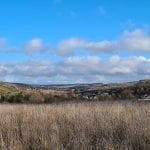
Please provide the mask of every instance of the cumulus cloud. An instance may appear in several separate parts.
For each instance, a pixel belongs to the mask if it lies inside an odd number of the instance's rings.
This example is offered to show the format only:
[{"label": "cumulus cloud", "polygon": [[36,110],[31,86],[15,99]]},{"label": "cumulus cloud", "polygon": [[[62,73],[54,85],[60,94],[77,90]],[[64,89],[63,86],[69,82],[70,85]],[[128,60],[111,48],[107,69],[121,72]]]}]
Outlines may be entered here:
[{"label": "cumulus cloud", "polygon": [[[146,58],[141,56],[139,57],[130,57],[122,59],[118,56],[113,56],[109,59],[107,60],[103,60],[98,57],[88,56],[90,57],[70,57],[67,59],[62,63],[61,64],[66,67],[64,67],[61,72],[65,74],[79,75],[85,75],[90,74],[94,76],[97,74],[98,75],[115,75],[115,76],[119,75],[123,75],[130,74],[130,75],[134,74],[138,74],[141,70],[142,69],[142,74],[150,74],[150,70],[149,72],[148,69],[150,66],[150,59],[146,59]],[[148,66],[144,67],[146,63],[147,65]]]},{"label": "cumulus cloud", "polygon": [[46,51],[47,49],[48,51],[49,46],[44,43],[42,39],[35,38],[37,39],[33,39],[27,43],[24,47],[24,52],[27,54],[31,54],[42,53]]},{"label": "cumulus cloud", "polygon": [[150,36],[144,33],[142,30],[138,29],[132,32],[125,31],[122,37],[118,42],[118,44],[120,47],[120,49],[123,49],[137,51],[141,51],[150,52]]},{"label": "cumulus cloud", "polygon": [[150,58],[146,58],[142,56],[137,57],[133,57],[121,58],[118,56],[113,56],[107,60],[103,60],[103,59],[96,56],[81,57],[77,56],[73,56],[61,61],[62,62],[40,61],[34,61],[18,63],[0,63],[0,79],[7,79],[7,81],[13,80],[17,82],[26,82],[33,83],[33,81],[39,83],[75,83],[104,82],[119,82],[135,80],[142,79],[146,78],[150,76]]},{"label": "cumulus cloud", "polygon": [[131,32],[127,31],[124,31],[122,35],[119,39],[112,41],[108,41],[106,40],[97,42],[89,41],[83,39],[73,38],[65,40],[59,43],[57,50],[58,50],[59,54],[67,55],[71,55],[72,54],[74,50],[78,49],[81,50],[85,50],[94,53],[98,54],[99,53],[115,53],[121,51],[126,51],[130,52],[135,51],[135,52],[139,51],[146,52],[150,52],[150,35],[148,35],[143,31],[139,29],[137,29]]},{"label": "cumulus cloud", "polygon": [[86,41],[82,39],[72,38],[67,40],[61,41],[58,45],[57,52],[62,55],[68,55],[72,54],[72,49],[79,48],[83,46],[84,46]]},{"label": "cumulus cloud", "polygon": [[97,42],[90,42],[83,39],[74,38],[70,38],[72,39],[65,40],[59,43],[57,50],[58,53],[62,55],[70,55],[72,54],[74,49],[82,50],[86,50],[90,51],[94,53],[111,53],[111,52],[116,50],[117,45],[116,42],[105,41]]},{"label": "cumulus cloud", "polygon": [[[146,78],[150,78],[150,59],[142,56],[135,56],[130,57],[130,52],[141,52],[150,53],[150,35],[146,34],[143,30],[137,29],[130,32],[125,30],[122,35],[117,39],[113,41],[106,40],[102,41],[89,41],[84,39],[74,38],[62,41],[54,48],[57,52],[57,54],[68,57],[58,57],[55,54],[51,55],[57,57],[52,59],[56,61],[46,61],[41,58],[40,57],[41,61],[37,61],[15,62],[16,63],[10,62],[4,63],[0,62],[0,80],[5,81],[36,83],[46,83],[44,84],[53,83],[76,83],[99,82],[119,82],[137,80]],[[49,45],[45,44],[42,39],[33,39],[27,43],[24,47],[24,52],[29,55],[43,53],[49,49]],[[75,56],[74,53],[75,50],[84,51],[88,52],[89,56]],[[115,54],[121,51],[128,51],[128,57],[123,58]],[[105,59],[99,57],[96,55],[102,53],[114,55],[112,57]],[[0,40],[0,47],[6,48],[4,40]],[[25,56],[26,60],[28,59],[28,56]],[[46,58],[48,59],[49,55]]]},{"label": "cumulus cloud", "polygon": [[[140,52],[149,53],[150,51],[150,35],[145,33],[143,30],[139,29],[136,29],[132,31],[124,31],[122,35],[119,38],[112,41],[107,40],[97,41],[89,41],[85,39],[81,38],[72,38],[60,41],[56,46],[53,46],[53,54],[55,53],[55,54],[63,56],[73,56],[74,52],[77,50],[86,52],[90,54],[103,54],[101,53],[108,54],[117,54],[118,52],[127,51],[130,55],[130,52]],[[30,55],[42,53],[44,54],[50,47],[52,50],[52,47],[48,44],[44,43],[42,39],[38,38],[34,39],[33,39],[26,43],[23,48],[25,54]],[[3,48],[3,52],[12,52],[18,52],[16,49],[10,48],[9,49],[5,47],[6,48]],[[0,48],[1,48],[5,46],[5,40],[1,39],[0,40]]]}]

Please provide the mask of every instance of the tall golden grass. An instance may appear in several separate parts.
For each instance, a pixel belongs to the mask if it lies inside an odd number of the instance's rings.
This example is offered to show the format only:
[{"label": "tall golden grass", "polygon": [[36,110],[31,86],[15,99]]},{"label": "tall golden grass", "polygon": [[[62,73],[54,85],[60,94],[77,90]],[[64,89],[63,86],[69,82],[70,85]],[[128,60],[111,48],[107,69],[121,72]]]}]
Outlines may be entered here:
[{"label": "tall golden grass", "polygon": [[52,105],[9,105],[5,104],[0,106],[0,150],[150,150],[150,104],[127,103],[109,102],[95,102],[91,103],[85,102],[87,103],[79,103]]}]

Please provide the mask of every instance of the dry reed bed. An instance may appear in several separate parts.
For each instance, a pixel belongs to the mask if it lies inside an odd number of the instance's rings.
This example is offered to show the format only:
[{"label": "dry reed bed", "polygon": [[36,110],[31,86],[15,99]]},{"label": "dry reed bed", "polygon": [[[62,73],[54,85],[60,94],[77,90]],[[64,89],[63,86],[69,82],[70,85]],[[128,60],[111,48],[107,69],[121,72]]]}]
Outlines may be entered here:
[{"label": "dry reed bed", "polygon": [[0,105],[0,150],[97,150],[137,150],[150,149],[150,104],[124,103],[95,102],[91,103],[66,104],[54,105]]}]

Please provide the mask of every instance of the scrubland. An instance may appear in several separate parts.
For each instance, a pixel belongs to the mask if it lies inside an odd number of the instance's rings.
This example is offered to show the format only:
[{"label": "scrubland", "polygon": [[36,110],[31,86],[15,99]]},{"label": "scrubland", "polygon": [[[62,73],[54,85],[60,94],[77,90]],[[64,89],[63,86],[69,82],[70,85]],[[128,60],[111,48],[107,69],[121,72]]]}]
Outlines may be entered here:
[{"label": "scrubland", "polygon": [[117,102],[84,102],[82,103],[77,103],[45,105],[14,105],[4,104],[0,105],[0,150],[150,150],[150,104],[148,103]]}]

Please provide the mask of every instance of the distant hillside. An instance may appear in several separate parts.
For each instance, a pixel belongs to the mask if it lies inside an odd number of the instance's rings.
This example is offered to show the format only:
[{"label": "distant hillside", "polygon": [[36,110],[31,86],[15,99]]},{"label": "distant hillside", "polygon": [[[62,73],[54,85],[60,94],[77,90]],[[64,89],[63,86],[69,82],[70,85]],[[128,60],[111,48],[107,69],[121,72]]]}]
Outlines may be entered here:
[{"label": "distant hillside", "polygon": [[34,85],[18,83],[14,83],[0,82],[0,101],[1,103],[5,102],[14,103],[44,103],[59,102],[77,100],[131,100],[146,99],[150,99],[150,80],[139,80],[141,81],[122,83],[104,84],[100,83],[86,84],[71,84],[49,85]]},{"label": "distant hillside", "polygon": [[62,102],[65,100],[70,100],[75,98],[74,94],[70,93],[69,91],[62,90],[54,88],[46,88],[42,86],[34,85],[23,84],[15,83],[11,83],[1,82],[0,85],[0,103],[47,103],[58,102]]},{"label": "distant hillside", "polygon": [[7,83],[2,83],[1,81],[0,86],[0,93],[10,93],[8,92],[14,93],[18,92],[18,90],[17,86],[13,85],[15,84]]},{"label": "distant hillside", "polygon": [[99,86],[95,86],[79,87],[74,88],[74,92],[78,94],[83,99],[88,99],[105,100],[127,100],[134,99],[132,100],[141,99],[146,99],[150,97],[150,80],[142,80],[135,82],[131,82],[116,84],[103,84]]},{"label": "distant hillside", "polygon": [[[84,84],[58,84],[44,85],[30,84],[16,83],[11,83],[12,85],[14,85],[20,88],[27,88],[42,89],[58,89],[56,90],[61,89],[65,90],[73,88],[78,88],[85,87],[83,88],[90,87],[95,87],[104,85],[102,83],[98,83]],[[6,84],[11,84],[9,83]]]}]

